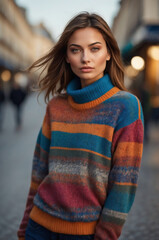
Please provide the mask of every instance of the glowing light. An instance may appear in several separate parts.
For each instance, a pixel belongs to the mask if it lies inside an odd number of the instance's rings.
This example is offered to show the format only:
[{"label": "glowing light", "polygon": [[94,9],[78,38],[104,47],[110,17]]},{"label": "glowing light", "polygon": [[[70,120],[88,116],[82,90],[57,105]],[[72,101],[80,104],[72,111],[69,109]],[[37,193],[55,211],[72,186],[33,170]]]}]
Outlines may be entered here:
[{"label": "glowing light", "polygon": [[125,69],[125,73],[128,77],[132,78],[137,76],[139,72],[139,71],[135,69],[130,65],[128,66],[126,66]]},{"label": "glowing light", "polygon": [[153,58],[155,60],[159,61],[159,46],[153,46],[149,47],[147,52],[149,57]]},{"label": "glowing light", "polygon": [[16,73],[14,77],[15,82],[22,87],[26,87],[28,83],[28,79],[26,75],[21,73]]},{"label": "glowing light", "polygon": [[11,76],[11,75],[10,71],[6,70],[2,72],[1,77],[2,81],[7,82],[10,80]]},{"label": "glowing light", "polygon": [[136,56],[131,59],[131,64],[133,68],[140,71],[144,69],[145,63],[144,59],[143,58],[139,56]]}]

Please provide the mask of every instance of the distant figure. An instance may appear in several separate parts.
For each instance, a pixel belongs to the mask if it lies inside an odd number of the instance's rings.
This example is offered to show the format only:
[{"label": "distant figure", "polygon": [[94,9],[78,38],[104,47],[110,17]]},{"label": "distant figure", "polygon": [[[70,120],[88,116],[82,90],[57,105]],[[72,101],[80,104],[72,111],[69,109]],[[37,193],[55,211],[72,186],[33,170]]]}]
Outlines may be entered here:
[{"label": "distant figure", "polygon": [[2,129],[3,115],[3,105],[5,101],[5,95],[3,90],[0,84],[0,132]]},{"label": "distant figure", "polygon": [[16,112],[15,117],[16,126],[16,130],[19,130],[21,128],[22,120],[21,112],[22,110],[22,104],[24,101],[26,97],[26,91],[21,88],[18,83],[14,82],[13,87],[10,92],[9,98],[11,102],[12,102],[15,107]]}]

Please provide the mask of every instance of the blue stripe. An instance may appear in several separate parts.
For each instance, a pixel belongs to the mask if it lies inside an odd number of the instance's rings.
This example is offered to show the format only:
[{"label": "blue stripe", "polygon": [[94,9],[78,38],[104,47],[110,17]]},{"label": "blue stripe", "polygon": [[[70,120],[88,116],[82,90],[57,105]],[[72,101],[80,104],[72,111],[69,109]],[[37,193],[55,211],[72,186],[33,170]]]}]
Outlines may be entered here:
[{"label": "blue stripe", "polygon": [[54,147],[54,146],[59,147],[76,148],[87,149],[99,153],[108,157],[111,157],[111,142],[110,142],[104,138],[93,135],[88,134],[84,133],[67,133],[56,131],[54,132],[52,132],[51,140],[52,138],[51,146]]},{"label": "blue stripe", "polygon": [[122,192],[113,191],[113,188],[110,193],[109,193],[104,207],[108,209],[124,213],[128,213],[129,212],[134,200],[135,194],[126,193]]},{"label": "blue stripe", "polygon": [[[121,113],[120,117],[118,121],[118,126],[117,124],[116,130],[118,130],[126,126],[127,126],[132,123],[139,119],[139,108],[137,98],[132,94],[124,92],[120,91],[122,92],[119,92],[120,96],[120,103],[122,107],[121,109]],[[142,109],[141,107],[141,111],[142,113]]]},{"label": "blue stripe", "polygon": [[114,166],[110,173],[109,177],[109,181],[115,181],[121,183],[119,182],[127,183],[132,182],[130,183],[136,184],[138,179],[139,169],[138,167],[128,167],[118,166]]},{"label": "blue stripe", "polygon": [[50,139],[46,138],[42,133],[42,127],[39,132],[37,140],[37,144],[39,144],[42,149],[48,152],[49,152],[50,143]]}]

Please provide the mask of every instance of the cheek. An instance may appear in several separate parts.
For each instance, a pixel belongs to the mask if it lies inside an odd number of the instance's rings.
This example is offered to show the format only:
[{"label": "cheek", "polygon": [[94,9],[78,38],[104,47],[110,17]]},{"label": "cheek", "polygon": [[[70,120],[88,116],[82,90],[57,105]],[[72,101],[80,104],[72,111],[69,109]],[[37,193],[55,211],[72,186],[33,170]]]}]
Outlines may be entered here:
[{"label": "cheek", "polygon": [[68,60],[70,64],[71,67],[77,67],[79,64],[79,62],[77,58],[73,57],[69,57]]},{"label": "cheek", "polygon": [[98,66],[104,70],[106,67],[107,58],[107,54],[101,54],[103,55],[99,55],[101,56],[95,59],[98,59]]},{"label": "cheek", "polygon": [[102,54],[99,59],[99,63],[102,64],[102,63],[106,63],[107,59],[107,54]]}]

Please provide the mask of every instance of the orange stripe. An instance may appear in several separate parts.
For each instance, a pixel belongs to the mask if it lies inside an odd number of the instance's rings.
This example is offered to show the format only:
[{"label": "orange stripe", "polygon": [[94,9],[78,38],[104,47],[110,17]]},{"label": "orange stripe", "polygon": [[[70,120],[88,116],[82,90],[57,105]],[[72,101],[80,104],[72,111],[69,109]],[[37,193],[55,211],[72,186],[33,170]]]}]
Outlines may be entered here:
[{"label": "orange stripe", "polygon": [[141,112],[139,99],[136,97],[138,102],[138,111],[139,119],[141,119]]},{"label": "orange stripe", "polygon": [[42,127],[42,131],[43,135],[49,139],[51,139],[51,135],[50,128],[45,122]]},{"label": "orange stripe", "polygon": [[39,224],[43,226],[51,231],[59,233],[77,235],[87,235],[94,234],[95,232],[95,228],[97,223],[96,221],[86,222],[71,222],[52,216],[41,210],[35,206],[34,206],[30,214],[30,218]]},{"label": "orange stripe", "polygon": [[104,138],[105,138],[109,141],[112,141],[112,139],[114,128],[108,125],[96,124],[85,124],[87,123],[81,124],[64,123],[56,122],[52,122],[51,127],[51,131],[57,131],[71,133],[85,133],[98,136]]},{"label": "orange stripe", "polygon": [[38,190],[37,189],[39,186],[39,184],[34,182],[31,182],[31,184],[30,188],[34,190]]},{"label": "orange stripe", "polygon": [[92,101],[82,104],[75,103],[72,97],[70,96],[69,95],[68,100],[72,107],[77,109],[80,110],[88,109],[96,106],[112,96],[116,93],[120,91],[121,90],[116,87],[114,87],[111,89],[103,95],[100,97]]},{"label": "orange stripe", "polygon": [[59,149],[63,150],[76,151],[83,151],[92,153],[102,157],[106,159],[111,160],[111,158],[96,152],[86,149],[77,148],[73,148],[59,147],[51,147],[51,149]]},{"label": "orange stripe", "polygon": [[118,143],[118,144],[117,148],[115,152],[114,158],[118,158],[126,156],[130,156],[135,157],[135,156],[142,157],[142,153],[143,145],[142,143],[128,142],[122,142]]},{"label": "orange stripe", "polygon": [[124,185],[127,186],[136,186],[137,188],[137,184],[129,183],[125,183],[121,182],[123,183],[115,182],[114,183],[114,184],[124,186]]}]

